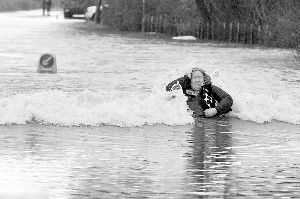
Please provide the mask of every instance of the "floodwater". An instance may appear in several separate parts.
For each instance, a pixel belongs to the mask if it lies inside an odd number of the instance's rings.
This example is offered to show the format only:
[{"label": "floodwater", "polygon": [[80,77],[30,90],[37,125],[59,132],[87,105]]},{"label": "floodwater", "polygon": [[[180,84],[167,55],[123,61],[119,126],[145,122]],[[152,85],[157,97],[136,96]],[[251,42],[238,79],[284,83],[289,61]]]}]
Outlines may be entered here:
[{"label": "floodwater", "polygon": [[[251,48],[240,46],[183,41],[175,41],[154,36],[124,33],[113,33],[96,28],[90,23],[77,19],[62,19],[62,12],[53,12],[51,17],[41,17],[41,10],[0,14],[0,167],[0,198],[12,198],[20,195],[35,198],[189,198],[298,198],[300,194],[300,69],[292,50]],[[210,74],[219,74],[213,77],[213,82],[231,94],[234,100],[233,111],[225,117],[214,119],[193,119],[187,109],[184,96],[179,95],[174,99],[170,99],[169,93],[164,91],[164,86],[171,80],[180,76],[192,66],[201,66]],[[58,74],[36,74],[39,57],[42,53],[56,54]]]}]

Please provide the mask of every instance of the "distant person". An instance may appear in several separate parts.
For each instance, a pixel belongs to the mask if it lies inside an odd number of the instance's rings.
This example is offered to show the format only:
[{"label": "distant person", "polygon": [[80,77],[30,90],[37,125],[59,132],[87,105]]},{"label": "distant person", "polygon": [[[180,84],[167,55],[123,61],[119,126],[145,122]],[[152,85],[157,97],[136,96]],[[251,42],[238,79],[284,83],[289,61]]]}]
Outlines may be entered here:
[{"label": "distant person", "polygon": [[46,4],[46,0],[42,0],[42,6],[43,12],[43,16],[45,16]]},{"label": "distant person", "polygon": [[189,107],[193,112],[194,116],[207,117],[213,117],[221,115],[229,112],[233,103],[233,100],[231,96],[220,88],[214,85],[212,85],[210,76],[203,70],[199,68],[193,68],[191,72],[185,75],[184,76],[173,81],[166,86],[166,90],[169,91],[178,90],[182,89],[183,93],[188,97],[187,103]]},{"label": "distant person", "polygon": [[47,15],[50,16],[50,13],[52,4],[51,0],[45,0],[47,12]]}]

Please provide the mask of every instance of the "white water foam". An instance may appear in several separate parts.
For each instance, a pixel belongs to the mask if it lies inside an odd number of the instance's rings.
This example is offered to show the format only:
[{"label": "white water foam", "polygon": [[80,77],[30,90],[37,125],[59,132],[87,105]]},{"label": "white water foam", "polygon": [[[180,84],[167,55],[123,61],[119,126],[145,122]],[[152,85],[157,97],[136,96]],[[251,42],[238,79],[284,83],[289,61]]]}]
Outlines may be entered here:
[{"label": "white water foam", "polygon": [[[0,97],[0,125],[19,124],[25,124],[33,121],[45,124],[50,124],[68,126],[90,125],[94,126],[101,125],[132,126],[152,125],[156,124],[175,125],[183,125],[193,123],[192,113],[188,109],[186,102],[187,98],[183,95],[181,91],[170,93],[165,91],[166,84],[189,71],[193,64],[191,63],[188,67],[175,70],[157,80],[150,93],[144,93],[140,91],[136,93],[115,91],[107,92],[84,91],[77,93],[65,92],[57,90],[39,91],[33,91],[30,93],[19,93],[12,95]],[[239,85],[229,84],[225,81],[227,78],[218,71],[210,72],[213,79],[213,83],[226,91],[233,97],[234,103],[232,109],[234,110],[228,115],[245,120],[261,123],[269,122],[275,120],[296,124],[300,124],[300,111],[298,95],[289,93],[282,95],[275,95],[275,91],[261,92],[256,92],[253,90],[237,89]]]},{"label": "white water foam", "polygon": [[[286,92],[282,95],[281,92],[272,91],[270,88],[268,91],[259,91],[259,92],[255,89],[249,89],[245,92],[245,88],[240,89],[241,85],[245,86],[245,82],[238,80],[237,84],[227,81],[228,78],[221,74],[219,70],[215,70],[209,73],[212,78],[212,81],[214,85],[218,86],[231,95],[233,99],[233,103],[232,110],[228,116],[236,117],[242,120],[250,121],[258,123],[263,123],[270,122],[274,120],[285,122],[293,124],[300,124],[300,106],[299,108],[300,101],[299,96],[300,92],[292,93]],[[179,74],[184,74],[191,70],[196,65],[194,60],[187,66],[177,70],[173,70],[168,76],[163,79],[168,79],[167,82],[175,79],[181,75]],[[270,84],[264,87],[274,88],[274,86]],[[284,85],[282,85],[278,88],[284,88]]]},{"label": "white water foam", "polygon": [[281,121],[294,124],[300,124],[300,109],[298,99],[293,98],[293,96],[287,95],[278,96],[276,97],[272,95],[263,94],[245,93],[236,93],[232,96],[234,100],[233,110],[231,114],[232,115],[244,120],[253,121],[259,123],[264,123],[269,122],[273,120]]},{"label": "white water foam", "polygon": [[4,125],[11,124],[24,124],[31,121],[36,121],[40,123],[69,126],[88,125],[96,126],[101,125],[132,126],[150,125],[155,124],[182,125],[194,122],[190,112],[187,111],[186,98],[183,94],[179,95],[175,98],[171,98],[169,93],[165,92],[158,94],[154,94],[142,95],[137,93],[128,95],[124,97],[112,92],[95,93],[87,91],[76,94],[72,94],[56,90],[26,94],[21,93],[0,99],[0,124]]},{"label": "white water foam", "polygon": [[[192,113],[188,109],[186,102],[186,98],[181,92],[173,93],[169,93],[157,87],[150,93],[146,94],[136,93],[127,93],[107,92],[97,93],[90,91],[85,91],[78,93],[70,93],[57,90],[53,90],[29,93],[20,93],[10,96],[0,98],[0,125],[21,124],[25,124],[33,121],[45,124],[50,124],[68,126],[90,125],[95,126],[101,125],[130,126],[136,126],[160,124],[171,125],[183,125],[193,123]],[[234,100],[233,110],[229,115],[245,120],[261,123],[269,122],[275,120],[296,124],[300,124],[300,108],[296,98],[286,95],[274,97],[263,94],[248,93],[236,93],[229,91]]]}]

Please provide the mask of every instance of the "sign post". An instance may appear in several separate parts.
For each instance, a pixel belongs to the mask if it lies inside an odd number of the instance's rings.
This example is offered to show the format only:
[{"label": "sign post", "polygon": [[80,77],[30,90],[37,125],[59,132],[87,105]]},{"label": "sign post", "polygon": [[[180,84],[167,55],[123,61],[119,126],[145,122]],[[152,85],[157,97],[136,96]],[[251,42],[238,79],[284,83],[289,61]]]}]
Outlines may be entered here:
[{"label": "sign post", "polygon": [[142,33],[146,32],[145,31],[145,0],[142,0]]},{"label": "sign post", "polygon": [[37,71],[39,73],[51,73],[56,74],[57,72],[57,68],[56,59],[55,55],[50,54],[46,53],[47,54],[42,54],[39,60]]}]

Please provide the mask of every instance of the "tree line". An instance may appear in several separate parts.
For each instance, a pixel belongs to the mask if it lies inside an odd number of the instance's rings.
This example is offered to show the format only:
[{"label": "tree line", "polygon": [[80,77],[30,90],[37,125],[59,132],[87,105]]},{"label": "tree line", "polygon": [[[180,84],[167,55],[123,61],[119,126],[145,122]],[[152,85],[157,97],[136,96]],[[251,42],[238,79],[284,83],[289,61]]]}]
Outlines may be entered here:
[{"label": "tree line", "polygon": [[[163,16],[172,21],[180,19],[180,28],[188,33],[191,32],[190,21],[202,23],[216,24],[227,23],[252,24],[270,32],[270,36],[268,45],[279,47],[287,47],[300,48],[300,0],[143,0],[98,0],[100,3],[110,5],[102,10],[101,15],[102,23],[110,27],[126,31],[142,31],[142,24],[143,14],[159,17]],[[0,0],[0,11],[24,10],[41,8],[41,4],[42,0]],[[52,0],[54,5],[60,5],[61,0]],[[145,3],[143,11],[143,2]]]},{"label": "tree line", "polygon": [[[230,23],[251,24],[267,29],[270,33],[270,41],[268,45],[279,47],[297,47],[300,43],[300,0],[145,0],[144,13],[154,16],[166,16],[170,19],[179,19],[186,22],[198,20],[201,23]],[[121,30],[136,31],[140,31],[142,27],[143,9],[142,0],[102,0],[110,5],[108,9],[104,10],[102,13],[103,24],[117,28]],[[187,30],[190,23],[181,23]]]},{"label": "tree line", "polygon": [[259,25],[264,28],[269,27],[272,34],[271,37],[271,44],[276,46],[285,47],[294,47],[300,44],[300,0],[232,0],[228,1],[224,0],[195,0],[197,6],[200,14],[203,19],[207,21],[213,21],[215,22],[223,20],[228,21],[235,21],[246,22],[244,23]]}]

